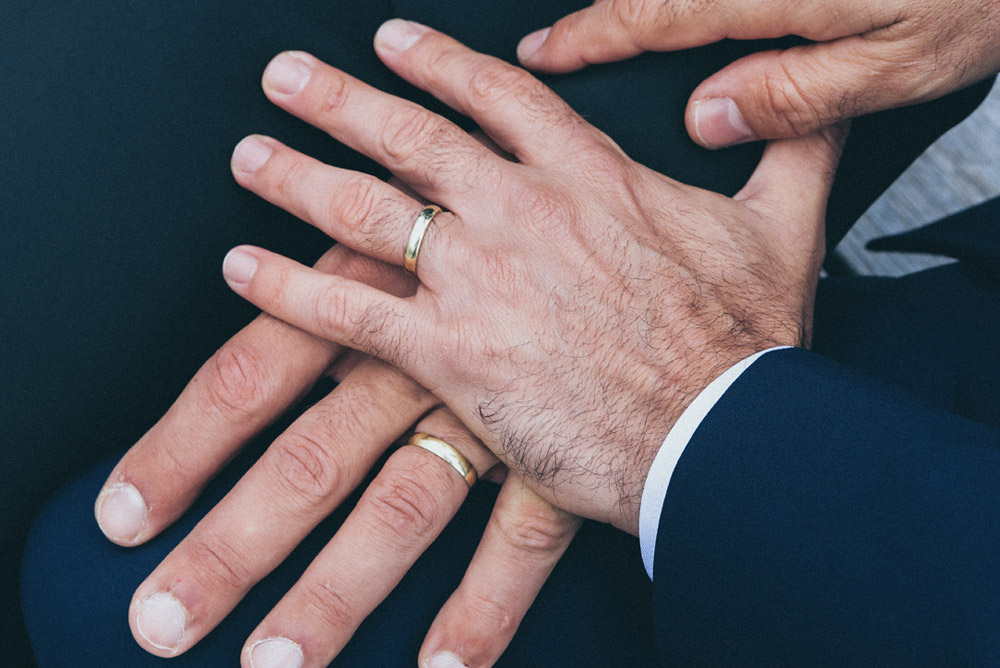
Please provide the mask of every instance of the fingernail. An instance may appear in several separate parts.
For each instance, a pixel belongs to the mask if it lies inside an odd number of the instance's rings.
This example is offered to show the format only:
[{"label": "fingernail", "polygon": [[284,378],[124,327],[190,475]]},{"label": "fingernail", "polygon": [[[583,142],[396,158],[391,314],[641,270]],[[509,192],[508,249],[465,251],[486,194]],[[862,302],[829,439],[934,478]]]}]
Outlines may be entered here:
[{"label": "fingernail", "polygon": [[422,668],[467,668],[465,664],[454,654],[449,652],[439,652],[426,661]]},{"label": "fingernail", "polygon": [[237,170],[246,173],[254,173],[266,162],[273,152],[272,146],[258,136],[248,136],[239,142],[235,148],[232,157],[232,165]]},{"label": "fingernail", "polygon": [[278,637],[265,639],[257,642],[251,646],[248,653],[251,668],[301,668],[304,662],[304,657],[300,644],[286,638]]},{"label": "fingernail", "polygon": [[178,648],[184,636],[187,616],[186,611],[179,601],[171,595],[164,592],[157,592],[142,601],[137,616],[136,623],[139,634],[151,645],[157,648],[167,650],[174,650]]},{"label": "fingernail", "polygon": [[267,86],[277,92],[290,95],[300,92],[308,81],[312,72],[311,67],[301,59],[296,57],[290,52],[285,52],[274,58],[265,70],[264,81]]},{"label": "fingernail", "polygon": [[547,38],[551,30],[551,26],[534,32],[522,38],[517,47],[517,57],[521,62],[525,62],[529,60],[535,55]]},{"label": "fingernail", "polygon": [[707,98],[694,102],[694,128],[700,142],[705,146],[712,148],[727,146],[753,139],[753,133],[733,99],[725,98]]},{"label": "fingernail", "polygon": [[424,34],[429,30],[426,26],[400,19],[391,19],[382,25],[377,32],[375,38],[376,44],[394,51],[404,51],[413,45]]},{"label": "fingernail", "polygon": [[258,266],[258,262],[256,258],[248,253],[237,248],[230,251],[226,256],[223,263],[223,273],[226,279],[237,284],[244,285],[250,282],[254,275]]},{"label": "fingernail", "polygon": [[96,518],[102,533],[112,541],[127,543],[133,542],[146,525],[148,509],[140,493],[133,485],[126,483],[118,483],[101,490],[96,505]]}]

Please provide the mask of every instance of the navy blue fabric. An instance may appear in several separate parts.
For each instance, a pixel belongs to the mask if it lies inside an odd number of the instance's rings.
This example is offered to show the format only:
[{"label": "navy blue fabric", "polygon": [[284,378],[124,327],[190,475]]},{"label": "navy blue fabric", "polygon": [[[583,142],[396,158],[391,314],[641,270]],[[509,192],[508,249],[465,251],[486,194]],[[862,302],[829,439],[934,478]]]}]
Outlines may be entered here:
[{"label": "navy blue fabric", "polygon": [[[69,475],[133,441],[162,414],[203,360],[253,315],[253,310],[229,292],[219,275],[219,263],[227,249],[242,242],[261,245],[307,262],[330,243],[322,235],[240,189],[231,179],[227,163],[234,144],[251,131],[271,134],[334,165],[382,173],[376,166],[270,105],[259,90],[259,76],[270,57],[286,48],[304,49],[388,91],[440,106],[395,78],[376,60],[369,44],[378,24],[398,14],[447,30],[475,47],[511,59],[520,36],[586,4],[585,0],[420,1],[272,0],[121,4],[107,0],[69,0],[59,3],[7,0],[0,30],[0,74],[7,90],[0,113],[5,148],[0,154],[0,202],[4,215],[0,307],[6,343],[0,361],[0,423],[5,427],[0,455],[0,596],[11,603],[1,613],[12,663],[26,661],[15,577],[29,520],[45,496]],[[727,43],[686,53],[651,55],[545,81],[643,163],[687,182],[733,193],[749,175],[762,149],[754,145],[716,153],[701,150],[685,136],[682,111],[689,92],[704,76],[761,43]],[[928,143],[968,113],[986,93],[985,84],[938,102],[857,122],[831,202],[830,237],[835,239]],[[36,541],[38,555],[63,549],[54,544],[69,527],[48,524],[48,541]],[[57,560],[32,560],[27,564],[56,574]],[[77,485],[77,503],[89,508],[91,490]],[[114,578],[118,570],[94,570],[93,579]],[[80,552],[65,568],[88,558]]]},{"label": "navy blue fabric", "polygon": [[[135,643],[128,628],[127,612],[132,593],[148,574],[228,490],[267,442],[264,438],[221,476],[180,521],[147,545],[127,550],[108,543],[94,527],[92,501],[121,453],[116,453],[60,489],[36,520],[28,542],[22,581],[24,608],[37,662],[42,666],[161,666],[164,660],[148,654]],[[635,539],[601,524],[587,525],[553,573],[498,667],[516,668],[552,666],[625,665],[640,668],[658,666],[651,616],[651,586],[640,563]],[[336,666],[414,666],[418,649],[435,615],[459,582],[481,536],[498,488],[482,483],[474,488],[458,515],[382,605],[364,623],[336,660]],[[245,638],[293,584],[330,537],[354,504],[353,498],[317,528],[283,564],[257,586],[213,632],[191,650],[169,661],[172,666],[223,666],[237,663]]]},{"label": "navy blue fabric", "polygon": [[[970,268],[962,263],[899,279],[835,280],[823,284],[817,308],[816,349],[841,362],[799,349],[765,355],[731,387],[695,433],[674,473],[661,516],[655,560],[654,606],[661,652],[681,663],[757,665],[996,665],[1000,660],[1000,449],[1000,418],[996,398],[1000,383],[1000,282],[977,262]],[[925,248],[944,251],[956,248],[976,216],[979,230],[992,229],[992,244],[1000,235],[997,203],[933,226],[940,243]]]},{"label": "navy blue fabric", "polygon": [[925,226],[905,233],[872,240],[866,245],[870,250],[928,253],[950,257],[961,261],[966,268],[974,272],[987,274],[986,279],[992,278],[996,280],[996,275],[1000,268],[1000,235],[996,233],[997,222],[1000,218],[1000,199],[992,199],[937,223]]}]

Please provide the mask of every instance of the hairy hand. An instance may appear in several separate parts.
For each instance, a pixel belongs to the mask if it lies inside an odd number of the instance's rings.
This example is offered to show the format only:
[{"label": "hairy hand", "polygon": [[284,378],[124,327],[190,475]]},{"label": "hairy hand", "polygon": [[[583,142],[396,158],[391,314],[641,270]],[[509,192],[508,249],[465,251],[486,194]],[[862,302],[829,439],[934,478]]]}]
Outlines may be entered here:
[{"label": "hairy hand", "polygon": [[[387,360],[429,388],[507,464],[525,475],[542,495],[561,508],[637,532],[638,499],[654,453],[688,402],[725,368],[757,351],[778,344],[801,345],[808,338],[815,281],[822,256],[822,217],[840,142],[833,132],[770,145],[750,183],[733,199],[682,185],[631,161],[611,140],[578,117],[561,99],[523,70],[479,54],[424,26],[397,20],[385,24],[376,37],[376,49],[388,67],[470,117],[518,163],[492,153],[450,122],[412,103],[387,95],[301,52],[278,55],[265,72],[265,90],[276,103],[386,166],[411,189],[449,209],[435,218],[423,245],[417,270],[421,283],[413,297],[400,298],[360,283],[318,272],[258,248],[240,247],[229,254],[223,269],[232,288],[270,313],[311,332]],[[377,179],[322,164],[271,139],[254,136],[243,141],[234,156],[237,181],[363,253],[396,265],[422,203]]]},{"label": "hairy hand", "polygon": [[[188,650],[230,613],[247,591],[279,564],[361,482],[386,449],[412,427],[445,440],[465,456],[480,473],[486,473],[497,460],[425,389],[401,372],[375,360],[363,358],[264,314],[229,341],[202,367],[166,415],[126,454],[111,474],[95,505],[102,531],[114,542],[131,547],[150,540],[179,518],[211,478],[250,439],[292,405],[319,378],[329,372],[342,381],[337,387],[302,414],[274,441],[240,481],[137,588],[129,612],[129,622],[139,644],[159,656],[173,656]],[[367,615],[380,603],[457,512],[469,486],[442,459],[418,447],[404,446],[393,452],[344,523],[298,582],[247,638],[242,665],[325,666],[341,650]],[[580,520],[542,501],[515,476],[507,477],[479,547],[462,582],[432,624],[419,655],[424,660],[445,651],[469,666],[489,666],[502,654],[535,597],[580,525]],[[315,265],[319,271],[332,271],[401,296],[413,293],[414,281],[402,271],[336,246]]]},{"label": "hairy hand", "polygon": [[705,81],[692,93],[685,118],[692,138],[709,149],[756,139],[802,136],[840,120],[890,108],[933,99],[976,82],[1000,70],[1000,4],[993,0],[961,0],[945,3],[932,0],[885,0],[874,3],[855,0],[788,2],[777,3],[758,0],[597,0],[594,5],[565,17],[550,27],[525,36],[518,48],[519,59],[530,68],[552,72],[566,72],[592,64],[624,59],[646,51],[669,51],[699,46],[725,39],[762,39],[798,35],[817,43],[751,55],[735,62]]}]

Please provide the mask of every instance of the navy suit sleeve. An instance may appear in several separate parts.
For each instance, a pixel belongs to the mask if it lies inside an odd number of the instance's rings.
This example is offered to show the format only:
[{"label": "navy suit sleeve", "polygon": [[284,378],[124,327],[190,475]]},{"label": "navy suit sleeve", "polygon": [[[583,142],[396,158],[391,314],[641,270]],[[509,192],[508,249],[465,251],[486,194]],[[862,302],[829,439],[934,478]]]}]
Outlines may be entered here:
[{"label": "navy suit sleeve", "polygon": [[746,371],[713,408],[692,438],[673,475],[660,518],[654,572],[654,611],[662,655],[680,663],[735,664],[999,664],[1000,656],[1000,431],[942,411],[889,386],[805,350],[793,349],[767,354]]}]

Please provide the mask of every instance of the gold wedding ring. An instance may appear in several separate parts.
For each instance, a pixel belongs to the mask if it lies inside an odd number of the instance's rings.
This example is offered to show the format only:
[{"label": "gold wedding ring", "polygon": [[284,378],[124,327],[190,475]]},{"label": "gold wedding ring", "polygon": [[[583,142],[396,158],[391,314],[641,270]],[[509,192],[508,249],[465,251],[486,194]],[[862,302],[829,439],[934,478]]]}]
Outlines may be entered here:
[{"label": "gold wedding ring", "polygon": [[403,266],[409,272],[416,275],[416,271],[419,252],[425,235],[435,215],[441,212],[441,208],[434,205],[428,205],[419,213],[412,227],[405,249]]},{"label": "gold wedding ring", "polygon": [[465,481],[470,488],[477,481],[477,472],[465,456],[448,443],[440,439],[418,431],[410,437],[407,444],[416,446],[428,451],[442,459],[458,473]]}]

